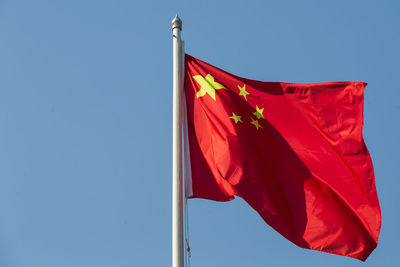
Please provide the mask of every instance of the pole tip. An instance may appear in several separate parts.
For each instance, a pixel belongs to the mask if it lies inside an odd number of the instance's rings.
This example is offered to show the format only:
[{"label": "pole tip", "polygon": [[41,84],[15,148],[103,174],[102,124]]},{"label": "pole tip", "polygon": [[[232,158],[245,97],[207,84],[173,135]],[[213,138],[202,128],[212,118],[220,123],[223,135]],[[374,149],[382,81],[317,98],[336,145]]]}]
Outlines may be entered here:
[{"label": "pole tip", "polygon": [[182,22],[178,15],[176,15],[172,21],[172,31],[175,28],[180,28],[178,29],[182,30]]}]

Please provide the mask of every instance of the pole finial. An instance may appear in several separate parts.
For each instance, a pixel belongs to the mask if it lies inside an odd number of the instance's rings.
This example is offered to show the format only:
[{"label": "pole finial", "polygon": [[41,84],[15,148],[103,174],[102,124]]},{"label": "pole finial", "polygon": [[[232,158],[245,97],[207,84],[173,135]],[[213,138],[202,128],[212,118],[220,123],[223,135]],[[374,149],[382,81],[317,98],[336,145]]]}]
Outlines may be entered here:
[{"label": "pole finial", "polygon": [[176,15],[172,21],[172,31],[175,28],[180,28],[178,29],[182,30],[182,22],[178,15]]}]

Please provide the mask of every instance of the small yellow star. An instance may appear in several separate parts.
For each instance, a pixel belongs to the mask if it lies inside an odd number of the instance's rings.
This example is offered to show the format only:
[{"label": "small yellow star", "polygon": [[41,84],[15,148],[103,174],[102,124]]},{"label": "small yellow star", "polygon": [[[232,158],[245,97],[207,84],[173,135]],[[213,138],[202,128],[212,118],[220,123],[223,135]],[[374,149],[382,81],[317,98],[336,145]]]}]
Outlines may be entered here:
[{"label": "small yellow star", "polygon": [[240,87],[238,84],[238,88],[240,91],[239,96],[240,96],[242,95],[247,102],[247,98],[246,96],[250,94],[250,93],[246,91],[246,86],[244,83],[243,87]]},{"label": "small yellow star", "polygon": [[260,109],[256,104],[256,111],[253,113],[257,118],[258,119],[262,118],[265,119],[264,115],[263,117],[263,112],[264,108]]},{"label": "small yellow star", "polygon": [[237,115],[233,112],[232,111],[232,116],[228,118],[230,118],[234,120],[235,122],[236,125],[238,122],[244,123],[243,122],[241,118],[241,116]]},{"label": "small yellow star", "polygon": [[259,128],[264,128],[260,125],[258,120],[253,120],[255,119],[251,118],[251,124],[252,124],[256,127],[257,131]]}]

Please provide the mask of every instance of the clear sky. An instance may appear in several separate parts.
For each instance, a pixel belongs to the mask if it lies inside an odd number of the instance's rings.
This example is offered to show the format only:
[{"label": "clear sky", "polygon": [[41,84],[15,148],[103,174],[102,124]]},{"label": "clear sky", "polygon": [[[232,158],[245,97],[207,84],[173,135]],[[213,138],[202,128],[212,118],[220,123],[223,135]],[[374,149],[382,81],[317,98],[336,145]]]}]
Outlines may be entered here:
[{"label": "clear sky", "polygon": [[400,231],[399,133],[400,89],[398,84],[400,53],[400,5],[398,1],[352,1],[346,0],[324,1],[127,1],[50,1],[0,0],[0,266],[8,267],[169,266],[171,262],[172,45],[171,19],[178,13],[183,21],[183,36],[187,53],[242,77],[266,81],[309,82],[356,80],[369,82],[365,92],[364,121],[364,137],[374,163],[377,188],[383,216],[382,230],[378,247],[365,263],[349,258],[298,248],[274,231],[243,200],[221,203],[198,199],[189,201],[192,267],[237,266],[398,266]]}]

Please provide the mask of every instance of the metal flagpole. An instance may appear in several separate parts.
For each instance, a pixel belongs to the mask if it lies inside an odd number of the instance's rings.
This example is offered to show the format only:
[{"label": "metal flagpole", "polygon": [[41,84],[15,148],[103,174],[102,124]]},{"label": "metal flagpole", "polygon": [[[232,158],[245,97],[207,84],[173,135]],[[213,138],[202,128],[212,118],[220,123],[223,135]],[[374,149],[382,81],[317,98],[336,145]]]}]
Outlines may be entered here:
[{"label": "metal flagpole", "polygon": [[173,41],[173,159],[172,192],[172,267],[184,267],[184,254],[183,231],[183,205],[182,182],[182,86],[183,62],[181,34],[182,26],[182,22],[178,16],[176,15],[172,21]]}]

